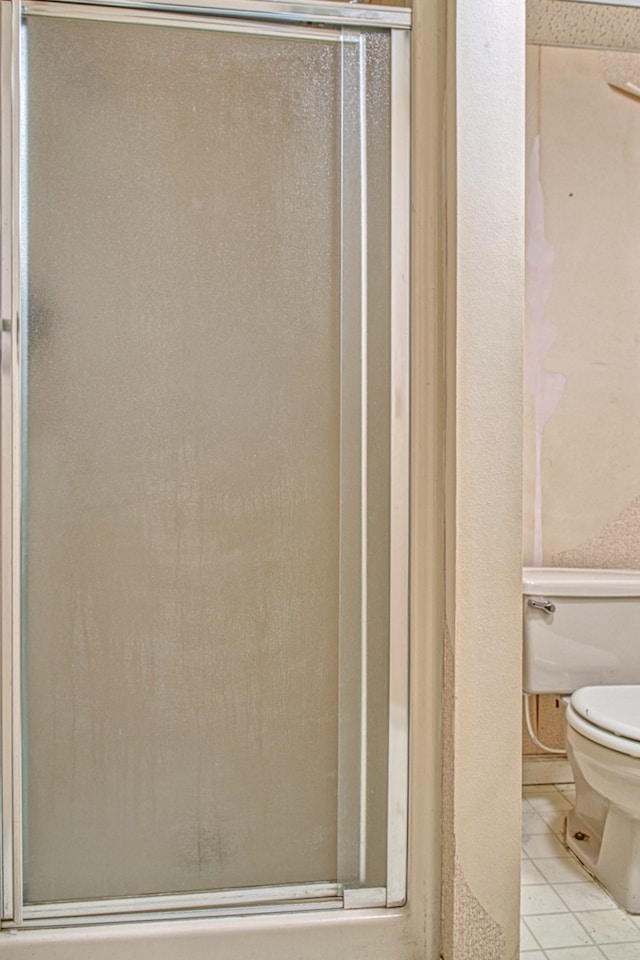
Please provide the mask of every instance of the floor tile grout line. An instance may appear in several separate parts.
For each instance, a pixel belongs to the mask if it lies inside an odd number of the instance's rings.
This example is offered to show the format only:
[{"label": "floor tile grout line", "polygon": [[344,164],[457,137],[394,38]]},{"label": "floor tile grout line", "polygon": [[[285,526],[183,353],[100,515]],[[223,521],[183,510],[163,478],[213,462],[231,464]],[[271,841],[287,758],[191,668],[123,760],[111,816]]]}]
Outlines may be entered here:
[{"label": "floor tile grout line", "polygon": [[529,926],[526,922],[526,917],[521,917],[521,922],[524,922],[530,935],[534,940],[537,946],[537,949],[543,950],[543,947],[540,945],[538,940],[533,932]]},{"label": "floor tile grout line", "polygon": [[[601,945],[597,943],[597,942],[590,933],[586,927],[575,913],[573,915],[578,922],[584,929],[587,936],[591,938],[596,947],[600,948]],[[586,912],[585,910],[580,912]],[[601,954],[603,952],[600,950]]]},{"label": "floor tile grout line", "polygon": [[[572,946],[576,947],[579,946],[595,946],[599,948],[600,946],[593,938],[589,932],[584,926],[576,915],[571,910],[569,912],[583,929],[590,942],[586,944],[569,945],[564,949],[568,949]],[[562,945],[554,947],[550,946],[540,948],[544,950],[562,949]],[[537,914],[541,916],[553,916],[553,914]],[[565,914],[556,914],[556,916],[561,916]]]},{"label": "floor tile grout line", "polygon": [[[520,883],[523,899],[532,887],[549,888],[566,909],[550,912],[543,910],[536,913],[522,914],[523,931],[527,931],[531,945],[521,953],[537,952],[547,960],[557,960],[559,951],[572,951],[572,945],[548,945],[543,947],[528,921],[535,917],[555,918],[570,917],[578,923],[573,926],[588,942],[573,945],[574,949],[588,948],[590,953],[607,960],[606,947],[618,944],[638,944],[640,957],[640,918],[628,914],[611,900],[607,903],[588,903],[589,888],[607,895],[599,883],[584,870],[578,859],[567,851],[568,856],[532,856],[523,849],[522,861],[532,866],[540,876],[541,882]],[[528,803],[526,788],[523,789],[523,814],[536,814],[546,826],[546,830],[541,834],[528,833],[523,829],[528,839],[533,836],[552,836],[566,849],[564,829],[558,829],[558,819],[564,820],[575,801],[572,785],[561,791],[557,785],[546,785],[540,790],[531,791],[530,796],[551,798],[549,804],[537,805]],[[577,914],[588,915],[599,914],[614,918],[628,918],[631,922],[631,929],[626,932],[636,934],[629,939],[607,939],[601,944],[597,939],[605,934],[598,934],[597,928],[592,935],[587,925],[588,917],[583,921]],[[573,876],[560,880],[549,880],[538,868],[538,862],[556,860],[578,869]],[[562,895],[561,888],[571,885],[584,887],[585,904],[574,910]],[[562,804],[553,804],[553,797],[562,797]],[[577,892],[575,902],[580,903]],[[550,825],[556,822],[556,830]]]}]

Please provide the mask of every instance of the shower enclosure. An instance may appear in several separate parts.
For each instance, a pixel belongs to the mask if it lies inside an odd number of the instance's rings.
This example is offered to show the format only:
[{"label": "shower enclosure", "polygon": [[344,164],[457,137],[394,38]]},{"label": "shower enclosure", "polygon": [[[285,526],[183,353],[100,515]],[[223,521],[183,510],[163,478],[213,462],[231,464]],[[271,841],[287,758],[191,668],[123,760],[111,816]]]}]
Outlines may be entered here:
[{"label": "shower enclosure", "polygon": [[139,917],[394,906],[405,900],[407,806],[409,349],[408,260],[409,11],[328,3],[231,0],[221,10],[205,3],[78,4],[29,0],[0,4],[1,49],[2,583],[2,907],[5,926],[63,925]]}]

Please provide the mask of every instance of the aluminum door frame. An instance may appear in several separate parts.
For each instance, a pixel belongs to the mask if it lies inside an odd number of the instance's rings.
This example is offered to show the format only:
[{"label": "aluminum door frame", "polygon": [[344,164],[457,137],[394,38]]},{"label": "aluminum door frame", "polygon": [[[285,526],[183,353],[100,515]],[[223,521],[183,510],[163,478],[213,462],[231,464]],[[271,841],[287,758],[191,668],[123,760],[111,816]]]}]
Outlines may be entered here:
[{"label": "aluminum door frame", "polygon": [[[408,744],[409,624],[408,620],[409,512],[409,262],[410,176],[409,153],[410,115],[410,11],[403,8],[364,7],[314,0],[228,0],[224,5],[180,0],[164,3],[141,0],[132,5],[122,0],[100,0],[88,7],[71,0],[14,0],[0,4],[0,310],[1,324],[0,385],[0,445],[1,647],[0,651],[2,783],[0,820],[2,829],[1,884],[3,927],[57,926],[138,919],[216,916],[280,911],[401,906],[406,900],[408,806]],[[387,880],[386,888],[345,887],[337,883],[304,884],[207,893],[147,896],[33,905],[22,904],[21,578],[21,366],[20,359],[21,251],[21,144],[22,35],[24,11],[28,15],[167,25],[302,39],[336,39],[336,26],[385,29],[391,36],[391,309],[390,380],[391,426],[389,708],[388,733]],[[296,24],[332,24],[333,30]]]}]

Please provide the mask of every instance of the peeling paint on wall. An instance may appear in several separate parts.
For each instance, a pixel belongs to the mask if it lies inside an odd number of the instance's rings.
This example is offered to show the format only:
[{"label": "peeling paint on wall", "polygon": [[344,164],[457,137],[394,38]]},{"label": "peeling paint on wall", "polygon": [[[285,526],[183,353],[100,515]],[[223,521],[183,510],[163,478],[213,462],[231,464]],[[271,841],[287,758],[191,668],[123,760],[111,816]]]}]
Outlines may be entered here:
[{"label": "peeling paint on wall", "polygon": [[540,175],[540,137],[536,136],[529,164],[527,182],[527,301],[529,312],[529,331],[526,358],[526,383],[534,398],[535,442],[534,546],[533,563],[537,566],[541,565],[543,556],[542,529],[542,440],[545,425],[554,412],[564,392],[567,378],[562,374],[545,369],[545,361],[557,335],[557,326],[545,318],[545,307],[553,286],[553,248],[546,238],[544,230],[544,198]]},{"label": "peeling paint on wall", "polygon": [[640,53],[530,46],[528,54],[528,161],[528,309],[529,339],[527,360],[528,406],[525,427],[525,563],[587,566],[640,567],[640,546],[634,502],[640,497],[640,400],[640,346],[637,223],[640,216],[640,183],[637,172],[640,149],[640,102],[609,87],[608,82],[635,82],[640,75]]},{"label": "peeling paint on wall", "polygon": [[[560,336],[545,361],[568,377],[562,401],[545,428],[543,454],[544,526],[537,544],[537,559],[546,565],[587,568],[640,568],[640,381],[639,275],[637,269],[637,226],[640,204],[637,164],[640,153],[640,102],[608,88],[607,82],[633,80],[640,75],[640,53],[529,46],[528,114],[530,167],[529,214],[538,216],[537,228],[551,240],[545,319],[558,325]],[[524,423],[527,460],[525,511],[525,563],[533,563],[534,481],[540,495],[540,462],[534,463],[535,438],[533,416]],[[562,714],[553,697],[537,698],[538,728],[544,742],[561,749],[565,738]],[[566,6],[553,0],[534,0],[527,9]],[[534,755],[540,752],[524,737],[524,755]],[[534,203],[536,165],[542,186]],[[640,38],[640,21],[635,10],[636,36]],[[540,148],[532,138],[542,130]],[[529,289],[529,310],[534,318]]]},{"label": "peeling paint on wall", "polygon": [[[466,880],[459,863],[456,858],[454,879],[456,902],[454,929],[454,949],[453,956],[458,960],[497,960],[506,956],[506,944],[504,932],[499,924],[492,918],[474,895]],[[508,960],[517,960],[517,953]]]},{"label": "peeling paint on wall", "polygon": [[553,566],[620,569],[640,569],[640,495],[630,503],[616,519],[605,525],[597,535],[574,548],[556,553],[552,558],[551,562]]},{"label": "peeling paint on wall", "polygon": [[507,945],[507,937],[501,924],[492,917],[473,892],[460,865],[456,851],[455,766],[455,700],[454,696],[455,660],[454,642],[449,628],[445,624],[443,688],[444,692],[442,730],[443,756],[442,805],[442,847],[441,960],[517,960],[519,953],[517,947],[514,953]]}]

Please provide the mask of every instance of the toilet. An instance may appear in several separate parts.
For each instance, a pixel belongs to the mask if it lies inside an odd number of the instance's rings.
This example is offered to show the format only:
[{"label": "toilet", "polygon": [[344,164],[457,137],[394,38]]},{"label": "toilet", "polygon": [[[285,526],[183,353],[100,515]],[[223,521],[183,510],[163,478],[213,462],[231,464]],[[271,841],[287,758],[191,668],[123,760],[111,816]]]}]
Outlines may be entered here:
[{"label": "toilet", "polygon": [[524,692],[530,694],[553,694],[566,700],[566,746],[576,785],[576,806],[567,819],[567,845],[621,906],[632,913],[640,913],[640,571],[555,568],[524,568],[523,577]]}]

